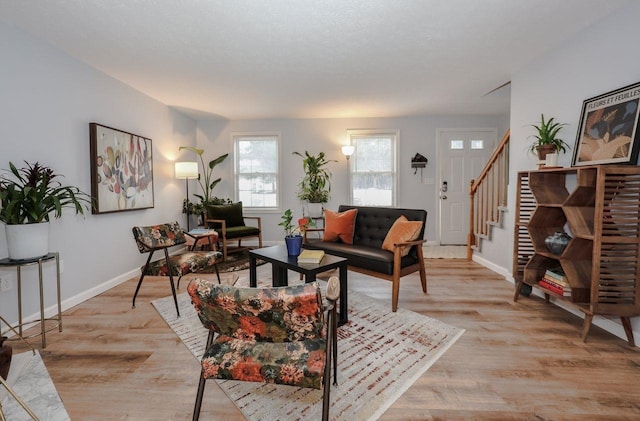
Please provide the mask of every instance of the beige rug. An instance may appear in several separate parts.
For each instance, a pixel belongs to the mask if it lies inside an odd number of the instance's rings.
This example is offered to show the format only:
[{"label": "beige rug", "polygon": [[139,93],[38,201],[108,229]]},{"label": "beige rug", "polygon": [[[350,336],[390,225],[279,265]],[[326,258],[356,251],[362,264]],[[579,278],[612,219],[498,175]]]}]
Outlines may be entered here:
[{"label": "beige rug", "polygon": [[428,246],[423,248],[423,254],[424,258],[436,258],[459,259],[467,259],[467,250],[466,246]]},{"label": "beige rug", "polygon": [[[330,416],[331,420],[375,420],[381,415],[463,334],[464,330],[450,326],[439,321],[401,308],[395,313],[390,313],[388,303],[381,303],[364,295],[349,291],[349,323],[339,329],[338,386],[332,386]],[[315,420],[321,418],[322,391],[278,385],[232,381],[218,381],[220,386],[248,420]],[[181,317],[177,319],[172,296],[151,302],[164,319],[199,361],[204,351],[208,331],[202,327],[186,292],[178,295]],[[241,278],[238,286],[248,286],[246,279]],[[204,400],[203,409],[212,405]]]}]

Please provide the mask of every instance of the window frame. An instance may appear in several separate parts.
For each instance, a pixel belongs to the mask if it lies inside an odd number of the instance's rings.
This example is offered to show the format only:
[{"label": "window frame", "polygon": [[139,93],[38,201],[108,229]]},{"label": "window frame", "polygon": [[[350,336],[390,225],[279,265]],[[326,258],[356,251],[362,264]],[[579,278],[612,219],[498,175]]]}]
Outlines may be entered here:
[{"label": "window frame", "polygon": [[264,213],[273,212],[280,212],[282,201],[281,184],[282,142],[281,133],[276,131],[252,131],[248,132],[233,132],[230,134],[234,159],[233,176],[234,184],[233,188],[234,202],[240,201],[239,186],[239,177],[241,173],[239,171],[239,165],[240,155],[238,147],[239,141],[248,138],[257,138],[261,137],[268,138],[275,138],[277,147],[276,184],[276,206],[253,206],[243,203],[243,210],[249,213],[256,212]]},{"label": "window frame", "polygon": [[391,163],[392,165],[392,195],[391,199],[392,203],[389,205],[377,205],[367,204],[362,206],[389,206],[393,207],[397,206],[398,200],[398,188],[399,184],[398,163],[398,154],[400,138],[400,131],[397,129],[349,129],[347,133],[350,145],[354,146],[354,153],[350,156],[349,164],[348,185],[349,183],[348,197],[349,203],[353,204],[354,199],[353,188],[353,169],[356,165],[357,159],[357,137],[391,137],[393,142],[392,149],[393,155]]}]

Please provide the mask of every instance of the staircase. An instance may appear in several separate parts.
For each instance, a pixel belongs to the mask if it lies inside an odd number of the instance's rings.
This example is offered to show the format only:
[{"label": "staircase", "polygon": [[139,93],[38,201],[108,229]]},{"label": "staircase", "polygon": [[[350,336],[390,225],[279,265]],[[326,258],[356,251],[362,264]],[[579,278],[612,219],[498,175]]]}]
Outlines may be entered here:
[{"label": "staircase", "polygon": [[502,226],[503,214],[507,209],[508,161],[508,149],[510,137],[510,131],[508,130],[491,156],[477,179],[470,182],[470,197],[469,232],[467,238],[467,258],[471,261],[473,250],[481,250],[482,240],[490,240],[493,226]]}]

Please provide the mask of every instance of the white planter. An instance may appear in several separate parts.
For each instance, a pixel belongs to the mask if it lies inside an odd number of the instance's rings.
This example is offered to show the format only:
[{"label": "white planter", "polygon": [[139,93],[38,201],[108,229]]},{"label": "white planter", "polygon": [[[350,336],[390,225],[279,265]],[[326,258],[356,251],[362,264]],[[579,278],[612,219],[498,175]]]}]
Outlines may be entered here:
[{"label": "white planter", "polygon": [[315,218],[319,218],[323,216],[323,203],[307,203],[307,211],[304,215],[309,216]]},{"label": "white planter", "polygon": [[5,225],[6,234],[9,258],[15,260],[21,260],[41,257],[49,253],[49,222],[44,223],[9,225]]}]

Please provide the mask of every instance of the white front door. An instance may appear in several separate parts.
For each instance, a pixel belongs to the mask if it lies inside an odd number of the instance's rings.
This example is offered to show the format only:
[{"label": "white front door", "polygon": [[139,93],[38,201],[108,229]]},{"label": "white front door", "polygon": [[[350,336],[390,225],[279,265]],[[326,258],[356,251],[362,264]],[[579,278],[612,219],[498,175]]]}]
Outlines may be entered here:
[{"label": "white front door", "polygon": [[456,129],[438,129],[439,167],[439,187],[440,245],[459,245],[466,244],[469,227],[469,194],[470,180],[477,177],[488,160],[496,145],[497,135],[497,129]]}]

